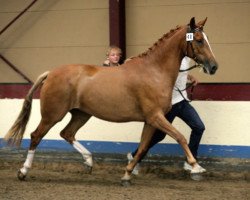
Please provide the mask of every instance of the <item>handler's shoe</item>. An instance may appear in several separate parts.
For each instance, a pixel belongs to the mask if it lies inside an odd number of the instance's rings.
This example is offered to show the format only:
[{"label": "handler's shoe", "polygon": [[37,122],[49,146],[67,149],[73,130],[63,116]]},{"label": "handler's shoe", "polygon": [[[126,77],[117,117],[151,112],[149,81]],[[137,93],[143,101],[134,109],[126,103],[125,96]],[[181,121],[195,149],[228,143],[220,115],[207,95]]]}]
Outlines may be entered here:
[{"label": "handler's shoe", "polygon": [[[140,169],[139,163],[137,163],[134,168],[132,172],[132,174],[137,175],[139,175],[139,167]],[[130,163],[133,159],[133,157],[131,153],[128,153],[127,155],[128,163]]]},{"label": "handler's shoe", "polygon": [[[183,169],[187,171],[190,171],[191,173],[192,169],[192,166],[185,161],[184,164]],[[195,169],[201,173],[207,172],[206,171],[206,169],[202,167],[197,163],[197,168]]]}]

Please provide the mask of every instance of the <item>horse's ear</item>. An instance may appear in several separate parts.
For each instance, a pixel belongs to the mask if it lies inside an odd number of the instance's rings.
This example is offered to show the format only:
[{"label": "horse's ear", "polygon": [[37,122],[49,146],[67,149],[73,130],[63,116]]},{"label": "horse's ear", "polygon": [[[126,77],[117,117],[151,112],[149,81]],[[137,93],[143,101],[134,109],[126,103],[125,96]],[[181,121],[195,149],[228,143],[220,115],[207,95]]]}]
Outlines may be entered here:
[{"label": "horse's ear", "polygon": [[195,19],[193,16],[190,21],[190,26],[191,30],[194,30],[196,28]]},{"label": "horse's ear", "polygon": [[207,16],[205,19],[201,21],[197,24],[199,27],[203,27],[205,24],[207,20]]}]

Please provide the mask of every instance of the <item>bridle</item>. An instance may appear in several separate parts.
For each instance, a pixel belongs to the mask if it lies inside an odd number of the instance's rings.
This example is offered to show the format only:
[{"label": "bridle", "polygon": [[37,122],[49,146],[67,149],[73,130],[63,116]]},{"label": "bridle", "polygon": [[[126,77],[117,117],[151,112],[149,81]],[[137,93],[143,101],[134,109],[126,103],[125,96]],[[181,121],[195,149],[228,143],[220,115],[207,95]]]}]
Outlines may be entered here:
[{"label": "bridle", "polygon": [[[193,92],[195,85],[194,87],[194,82],[190,82],[192,83],[188,84],[186,88],[182,89],[182,90],[177,87],[176,86],[175,90],[178,91],[183,98],[185,100],[189,102],[193,101],[192,100]],[[188,53],[188,49],[190,45],[193,57],[192,59],[195,61],[195,64],[187,69],[181,70],[180,68],[179,72],[183,72],[191,70],[195,68],[199,68],[203,67],[199,62],[195,54],[192,42],[193,41],[193,37],[192,40],[187,40],[187,46],[185,55],[186,57]],[[194,29],[191,29],[190,25],[188,25],[187,34],[191,33],[192,35],[196,32],[200,32],[202,31],[202,27],[198,27]],[[182,92],[186,90],[191,87],[190,93],[190,98],[191,100],[186,99],[183,95]]]},{"label": "bridle", "polygon": [[[192,42],[194,38],[193,37],[193,35],[197,32],[202,32],[203,28],[204,27],[198,27],[194,29],[191,28],[190,25],[188,25],[187,30],[186,38],[187,44],[186,55],[184,56],[187,56],[188,52],[189,45],[191,47],[192,55],[193,55],[192,57],[195,61],[195,62],[199,63],[197,58],[195,54]],[[190,35],[191,33],[192,37],[189,37],[188,39],[188,35]]]},{"label": "bridle", "polygon": [[[193,40],[193,39],[191,40],[187,40],[187,46],[185,56],[187,56],[189,47],[191,47],[192,55],[193,55],[192,58],[195,62],[195,64],[187,69],[183,70],[179,70],[179,72],[182,72],[191,70],[195,68],[198,68],[203,67],[199,62],[195,54],[195,53],[192,42]],[[192,35],[196,32],[200,32],[202,31],[202,27],[198,27],[194,29],[191,29],[190,25],[188,25],[187,32],[187,36],[188,34],[192,34]]]}]

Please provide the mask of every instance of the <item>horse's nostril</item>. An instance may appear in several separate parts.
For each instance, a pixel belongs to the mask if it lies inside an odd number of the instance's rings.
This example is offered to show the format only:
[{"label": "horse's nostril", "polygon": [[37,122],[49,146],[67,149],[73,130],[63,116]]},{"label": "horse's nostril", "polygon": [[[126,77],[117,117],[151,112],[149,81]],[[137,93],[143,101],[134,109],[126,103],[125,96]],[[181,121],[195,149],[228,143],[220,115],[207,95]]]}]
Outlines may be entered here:
[{"label": "horse's nostril", "polygon": [[216,65],[211,68],[211,73],[214,74],[218,68]]}]

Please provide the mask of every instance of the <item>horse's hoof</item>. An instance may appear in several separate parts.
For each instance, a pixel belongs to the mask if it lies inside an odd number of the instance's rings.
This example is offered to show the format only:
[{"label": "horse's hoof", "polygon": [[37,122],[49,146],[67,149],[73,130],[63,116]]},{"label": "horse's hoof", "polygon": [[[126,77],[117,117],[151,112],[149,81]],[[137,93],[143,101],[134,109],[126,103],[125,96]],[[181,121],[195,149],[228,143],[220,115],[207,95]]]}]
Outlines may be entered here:
[{"label": "horse's hoof", "polygon": [[121,180],[121,185],[125,187],[128,187],[132,185],[130,184],[132,184],[130,180]]},{"label": "horse's hoof", "polygon": [[92,174],[92,171],[93,167],[87,165],[83,165],[85,166],[85,170],[87,174]]},{"label": "horse's hoof", "polygon": [[17,174],[17,176],[20,181],[24,181],[26,177],[26,175],[25,175],[19,170]]},{"label": "horse's hoof", "polygon": [[190,176],[192,180],[199,181],[203,180],[204,178],[202,173],[190,173]]}]

